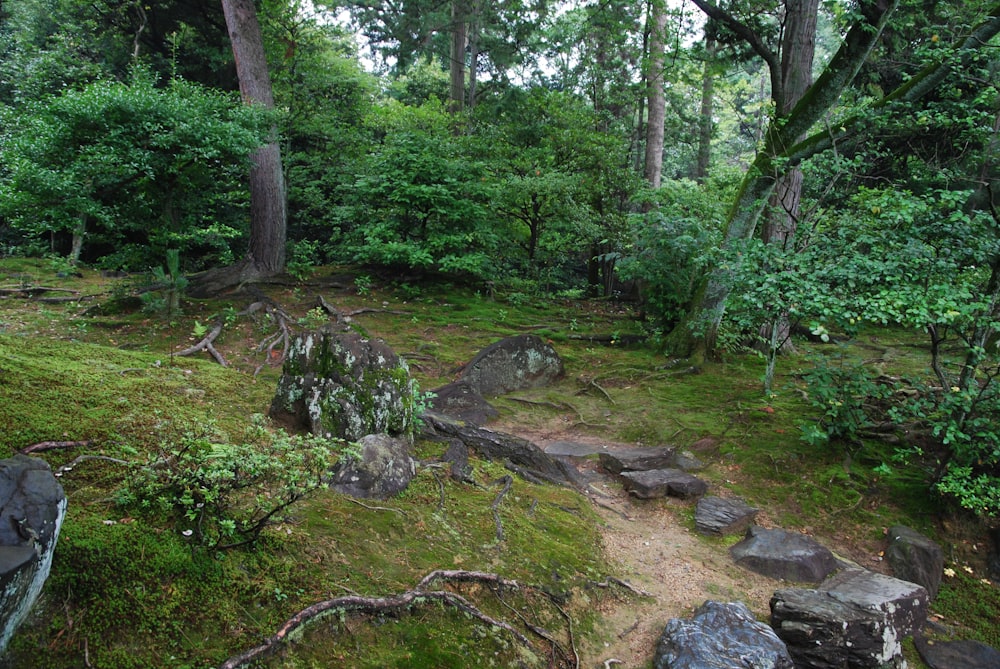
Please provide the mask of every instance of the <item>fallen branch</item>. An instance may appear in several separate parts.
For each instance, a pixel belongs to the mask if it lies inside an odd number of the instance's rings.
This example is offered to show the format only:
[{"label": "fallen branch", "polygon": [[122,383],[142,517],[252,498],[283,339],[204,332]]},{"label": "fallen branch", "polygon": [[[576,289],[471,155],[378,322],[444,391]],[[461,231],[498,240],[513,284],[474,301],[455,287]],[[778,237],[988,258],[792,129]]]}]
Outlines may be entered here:
[{"label": "fallen branch", "polygon": [[69,463],[60,467],[54,472],[54,476],[60,477],[65,473],[72,470],[79,464],[85,461],[94,460],[106,461],[126,466],[130,464],[128,461],[107,456],[97,455],[80,455]]},{"label": "fallen branch", "polygon": [[408,515],[403,510],[387,507],[368,505],[352,497],[348,496],[347,499],[352,502],[366,509],[376,511],[386,511],[398,513],[405,517]]},{"label": "fallen branch", "polygon": [[45,441],[30,445],[20,450],[20,454],[26,454],[56,449],[71,448],[88,446],[93,442],[90,440],[82,440],[80,441]]},{"label": "fallen branch", "polygon": [[488,616],[460,595],[447,591],[424,589],[431,583],[437,580],[484,583],[500,587],[521,588],[516,581],[504,579],[496,574],[455,570],[437,570],[427,575],[411,590],[395,595],[383,597],[370,597],[353,595],[339,597],[322,601],[305,608],[290,618],[260,645],[241,654],[228,659],[220,665],[218,669],[238,669],[271,653],[301,626],[332,610],[358,611],[368,613],[387,613],[398,612],[429,601],[439,602],[457,609],[483,623],[508,632],[522,645],[530,647],[531,641],[508,623]]},{"label": "fallen branch", "polygon": [[605,588],[610,588],[611,585],[617,585],[628,590],[634,594],[646,597],[654,597],[651,593],[638,588],[623,580],[610,576],[606,578],[604,582],[592,582],[596,587]]}]

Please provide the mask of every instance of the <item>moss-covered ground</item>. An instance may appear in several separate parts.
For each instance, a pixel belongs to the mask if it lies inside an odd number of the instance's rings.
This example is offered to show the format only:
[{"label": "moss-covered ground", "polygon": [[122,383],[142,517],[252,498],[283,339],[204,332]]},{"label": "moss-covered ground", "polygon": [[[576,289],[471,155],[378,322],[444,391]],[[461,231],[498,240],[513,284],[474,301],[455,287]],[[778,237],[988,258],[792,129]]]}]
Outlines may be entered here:
[{"label": "moss-covered ground", "polygon": [[[454,482],[440,468],[422,466],[412,486],[398,498],[365,506],[327,491],[316,492],[265,533],[256,549],[213,554],[195,548],[168,523],[115,504],[126,468],[109,460],[87,460],[61,476],[70,506],[41,604],[13,641],[7,662],[26,667],[208,667],[259,643],[293,613],[312,603],[345,594],[386,595],[406,590],[435,568],[496,572],[542,589],[498,594],[480,585],[454,586],[486,613],[521,625],[521,616],[548,630],[564,650],[599,627],[598,604],[628,594],[594,586],[615,573],[601,551],[600,523],[587,499],[570,490],[530,484],[517,477],[499,507],[506,538],[498,542],[491,508],[506,470],[497,464],[473,461],[477,486]],[[648,346],[620,344],[624,335],[640,333],[640,325],[629,307],[606,301],[531,300],[441,283],[410,285],[377,280],[353,283],[348,269],[318,271],[309,282],[264,287],[302,330],[322,323],[316,296],[352,316],[352,328],[385,341],[406,360],[423,390],[447,383],[478,350],[503,336],[531,331],[551,341],[566,362],[567,377],[553,386],[500,398],[501,423],[532,434],[567,433],[642,445],[672,444],[694,451],[711,465],[702,475],[763,509],[768,522],[830,538],[846,556],[877,569],[885,528],[901,521],[941,541],[956,576],[947,578],[935,611],[966,636],[997,644],[1000,608],[996,585],[984,582],[984,529],[945,506],[928,491],[926,473],[918,467],[878,470],[891,451],[878,441],[859,446],[808,446],[799,437],[802,422],[814,420],[800,375],[809,352],[823,347],[798,341],[800,353],[780,360],[774,396],[762,393],[763,362],[753,356],[732,356],[692,375]],[[276,330],[265,316],[236,316],[250,301],[239,293],[212,301],[183,300],[181,314],[149,313],[128,298],[134,281],[83,270],[82,276],[60,276],[44,261],[0,260],[0,366],[0,458],[43,440],[84,442],[38,454],[56,468],[85,453],[132,461],[157,447],[161,426],[213,422],[225,434],[238,435],[254,414],[267,412],[281,369],[258,345]],[[538,637],[530,653],[505,633],[438,605],[424,605],[395,616],[331,615],[316,623],[266,665],[274,667],[410,667],[547,666],[555,651]],[[922,343],[913,333],[873,332],[855,342],[850,353],[891,370],[921,370]],[[180,357],[174,354],[197,341],[217,316],[227,321],[216,346],[230,364],[224,368],[206,355]],[[417,455],[430,466],[445,448],[439,443],[419,442]],[[594,334],[617,342],[591,341]]]}]

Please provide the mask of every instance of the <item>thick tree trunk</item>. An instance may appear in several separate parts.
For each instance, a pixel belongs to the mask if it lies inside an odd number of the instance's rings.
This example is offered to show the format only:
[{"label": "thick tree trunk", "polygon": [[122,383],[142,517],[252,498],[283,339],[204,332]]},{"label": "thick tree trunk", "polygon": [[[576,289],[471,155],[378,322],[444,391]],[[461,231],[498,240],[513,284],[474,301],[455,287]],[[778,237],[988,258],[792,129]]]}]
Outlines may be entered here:
[{"label": "thick tree trunk", "polygon": [[[194,295],[210,294],[244,281],[270,277],[283,272],[285,265],[285,247],[287,227],[286,194],[279,146],[276,135],[272,141],[259,149],[250,157],[252,161],[249,182],[251,201],[250,241],[247,257],[235,266],[213,270],[194,278],[189,292]],[[221,0],[232,46],[242,97],[247,104],[260,104],[268,108],[275,107],[261,33],[253,0]]]},{"label": "thick tree trunk", "polygon": [[[783,99],[772,98],[780,117],[787,116],[812,84],[812,69],[816,43],[816,31],[819,0],[788,0],[786,4],[785,25],[781,49],[781,85],[774,88],[774,95],[781,94]],[[803,175],[800,167],[794,167],[780,176],[770,199],[770,205],[764,225],[762,237],[769,244],[774,244],[786,249],[793,241],[797,228],[803,180]],[[786,313],[771,322],[763,325],[759,334],[765,353],[772,356],[776,353],[772,348],[776,343],[781,352],[791,352],[793,348],[790,336],[790,324]],[[804,139],[804,135],[795,138],[796,143]]]},{"label": "thick tree trunk", "polygon": [[667,23],[666,6],[664,0],[653,0],[650,5],[650,18],[651,30],[647,78],[648,114],[647,118],[644,175],[651,188],[658,189],[661,184],[663,159],[665,108],[663,77],[665,46],[665,34]]},{"label": "thick tree trunk", "polygon": [[[768,126],[761,151],[745,175],[738,194],[729,213],[727,229],[722,245],[723,256],[735,259],[740,246],[752,237],[763,212],[779,178],[790,169],[796,167],[805,156],[792,153],[799,144],[798,139],[808,132],[839,99],[843,91],[854,79],[883,30],[899,0],[875,0],[861,4],[862,17],[848,32],[842,45],[819,78],[785,116],[776,116]],[[730,263],[722,263],[711,270],[696,294],[691,312],[670,335],[667,346],[673,354],[699,359],[714,354],[719,328],[737,267]],[[734,21],[732,17],[704,0],[692,0],[715,20]],[[774,56],[765,50],[764,54],[772,73],[780,77],[780,65]],[[751,35],[756,48],[766,49],[755,36]],[[776,95],[783,97],[779,78]]]}]

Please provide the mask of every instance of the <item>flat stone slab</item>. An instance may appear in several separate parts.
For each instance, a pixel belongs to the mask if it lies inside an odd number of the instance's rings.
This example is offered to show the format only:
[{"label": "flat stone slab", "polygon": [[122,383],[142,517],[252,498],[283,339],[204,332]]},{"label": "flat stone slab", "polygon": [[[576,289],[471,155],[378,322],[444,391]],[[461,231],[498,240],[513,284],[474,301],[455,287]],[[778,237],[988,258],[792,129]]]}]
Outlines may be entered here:
[{"label": "flat stone slab", "polygon": [[820,583],[838,568],[837,561],[831,551],[812,538],[801,534],[780,529],[767,529],[757,526],[751,526],[743,540],[730,548],[730,553],[738,565],[755,572],[772,578],[797,582]]},{"label": "flat stone slab", "polygon": [[613,474],[619,474],[623,472],[632,471],[662,470],[676,467],[676,448],[669,446],[660,446],[662,447],[637,448],[618,450],[611,452],[600,453],[600,465]]},{"label": "flat stone slab", "polygon": [[544,451],[549,454],[555,456],[584,457],[608,452],[607,446],[603,445],[566,441],[555,441],[544,446]]},{"label": "flat stone slab", "polygon": [[732,534],[744,531],[748,526],[752,524],[759,510],[737,499],[730,499],[713,496],[706,496],[698,501],[695,511],[695,524],[698,531],[706,534],[723,535]]},{"label": "flat stone slab", "polygon": [[692,475],[677,469],[658,469],[645,471],[626,471],[621,473],[624,489],[639,498],[646,499],[660,498],[669,496],[687,499],[701,496],[709,489],[706,482]]},{"label": "flat stone slab", "polygon": [[1000,665],[1000,650],[977,641],[966,640],[952,641],[932,641],[919,636],[915,641],[916,648],[924,662],[932,669],[997,669]]}]

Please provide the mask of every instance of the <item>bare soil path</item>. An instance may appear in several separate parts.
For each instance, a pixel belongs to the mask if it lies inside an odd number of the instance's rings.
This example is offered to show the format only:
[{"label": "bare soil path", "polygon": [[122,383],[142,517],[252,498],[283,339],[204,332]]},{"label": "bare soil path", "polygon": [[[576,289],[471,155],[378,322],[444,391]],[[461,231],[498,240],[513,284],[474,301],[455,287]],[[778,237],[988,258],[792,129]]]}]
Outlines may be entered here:
[{"label": "bare soil path", "polygon": [[[734,565],[728,554],[729,541],[701,536],[692,529],[693,503],[673,499],[639,500],[626,493],[618,482],[602,474],[593,458],[581,459],[579,468],[591,479],[591,501],[601,520],[605,553],[616,569],[616,576],[649,595],[643,597],[607,598],[602,606],[602,633],[579,647],[580,666],[585,669],[611,667],[643,669],[652,666],[656,642],[666,622],[672,618],[685,617],[708,599],[723,601],[743,601],[760,617],[768,616],[768,601],[779,583]],[[534,442],[549,452],[575,451],[582,454],[635,447],[628,444],[617,444],[577,434],[550,431],[530,432],[511,426],[490,426],[494,429],[511,432]],[[726,494],[716,490],[712,494]]]}]

